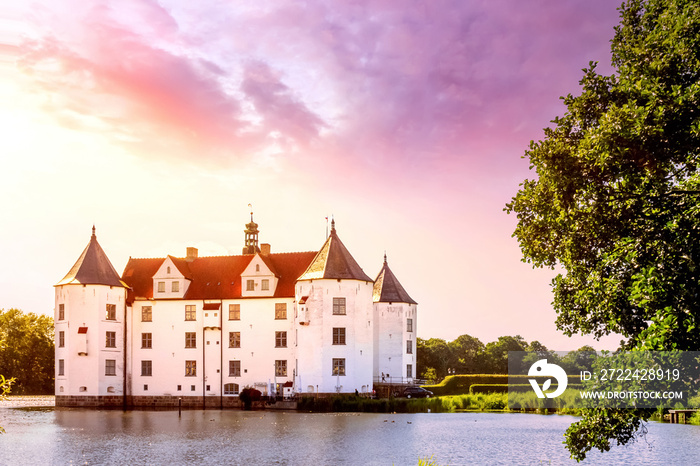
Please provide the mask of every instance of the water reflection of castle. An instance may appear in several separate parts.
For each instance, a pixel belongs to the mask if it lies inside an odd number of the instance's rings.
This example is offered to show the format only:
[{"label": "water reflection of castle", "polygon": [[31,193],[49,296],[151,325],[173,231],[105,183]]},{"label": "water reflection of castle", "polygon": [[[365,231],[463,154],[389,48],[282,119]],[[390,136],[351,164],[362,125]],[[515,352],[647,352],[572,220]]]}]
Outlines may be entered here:
[{"label": "water reflection of castle", "polygon": [[236,256],[198,257],[197,249],[188,247],[186,257],[129,259],[121,279],[97,241],[94,228],[90,242],[68,274],[55,286],[56,374],[56,405],[66,406],[172,406],[179,399],[188,406],[225,406],[236,404],[239,391],[249,385],[267,394],[371,392],[374,381],[387,374],[410,383],[416,375],[415,359],[417,306],[389,269],[386,259],[374,282],[363,271],[338,237],[333,221],[329,237],[318,252],[272,253],[269,244],[258,244],[258,225],[251,220],[246,226],[243,253]]}]

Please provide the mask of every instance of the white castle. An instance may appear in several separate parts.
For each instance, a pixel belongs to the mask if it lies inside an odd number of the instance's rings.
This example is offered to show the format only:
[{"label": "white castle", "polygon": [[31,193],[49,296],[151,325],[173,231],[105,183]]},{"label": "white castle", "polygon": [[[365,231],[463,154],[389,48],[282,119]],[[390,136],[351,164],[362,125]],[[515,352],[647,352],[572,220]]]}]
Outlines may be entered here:
[{"label": "white castle", "polygon": [[252,217],[245,230],[245,245],[241,256],[199,257],[196,248],[187,248],[186,257],[129,259],[121,279],[99,244],[93,229],[91,240],[69,273],[55,286],[56,406],[134,407],[153,406],[225,407],[237,405],[240,389],[254,387],[265,395],[288,396],[296,394],[371,393],[374,382],[390,381],[410,384],[416,376],[416,337],[417,303],[409,296],[389,268],[386,259],[375,281],[366,275],[342,243],[332,222],[329,237],[318,252],[272,253],[269,244],[258,245],[258,227]]}]

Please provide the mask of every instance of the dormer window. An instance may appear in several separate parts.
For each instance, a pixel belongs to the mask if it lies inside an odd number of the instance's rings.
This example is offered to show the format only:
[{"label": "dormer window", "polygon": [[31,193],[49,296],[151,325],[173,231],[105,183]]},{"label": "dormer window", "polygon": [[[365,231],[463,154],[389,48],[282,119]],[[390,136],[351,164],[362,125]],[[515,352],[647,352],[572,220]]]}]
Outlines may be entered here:
[{"label": "dormer window", "polygon": [[269,279],[263,279],[261,282],[261,290],[265,290],[263,291],[269,290]]},{"label": "dormer window", "polygon": [[158,282],[158,292],[160,293],[164,293],[165,291],[165,282]]},{"label": "dormer window", "polygon": [[260,265],[258,264],[256,264],[256,272],[259,272],[260,270]]},{"label": "dormer window", "polygon": [[167,268],[167,274],[170,274],[171,272],[171,270],[169,266]]},{"label": "dormer window", "polygon": [[246,283],[246,291],[254,291],[254,280],[247,280]]},{"label": "dormer window", "polygon": [[171,285],[171,291],[174,292],[179,292],[179,281],[173,281]]}]

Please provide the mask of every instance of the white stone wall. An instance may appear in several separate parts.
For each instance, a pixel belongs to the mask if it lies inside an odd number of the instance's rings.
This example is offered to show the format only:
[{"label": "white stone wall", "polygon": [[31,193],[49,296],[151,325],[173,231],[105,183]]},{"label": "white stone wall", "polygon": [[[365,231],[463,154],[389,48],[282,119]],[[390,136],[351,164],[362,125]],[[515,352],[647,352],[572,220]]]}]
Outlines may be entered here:
[{"label": "white stone wall", "polygon": [[[203,310],[204,304],[201,300],[139,300],[133,303],[132,311],[134,318],[131,335],[132,391],[132,395],[218,396],[222,394],[223,384],[237,383],[240,390],[247,386],[254,387],[270,395],[272,385],[293,380],[294,348],[294,335],[292,331],[293,298],[260,298],[251,299],[222,300],[220,310]],[[275,360],[287,360],[287,376],[275,377]],[[275,319],[275,306],[278,302],[287,305],[287,319]],[[275,331],[287,333],[287,347],[276,348]],[[141,322],[141,307],[152,305],[152,322]],[[185,305],[196,305],[196,321],[185,321]],[[229,361],[241,361],[241,376],[232,376],[229,372]],[[141,376],[141,363],[144,359],[152,361],[152,376]],[[240,320],[229,320],[229,304],[238,304],[240,308]],[[194,332],[196,336],[196,348],[185,348],[185,332]],[[240,332],[240,348],[229,347],[229,332]],[[141,348],[142,333],[152,333],[152,349]],[[196,376],[185,376],[185,364],[188,360],[196,362]]]},{"label": "white stone wall", "polygon": [[[312,392],[331,393],[338,391],[342,393],[363,392],[372,391],[373,343],[373,324],[372,295],[373,283],[354,280],[323,279],[298,282],[296,288],[296,301],[308,295],[306,303],[298,307],[299,314],[297,318],[298,343],[297,356],[298,371],[297,390],[306,393]],[[333,298],[346,298],[346,315],[333,315]],[[333,374],[333,359],[345,359],[345,376],[338,376]],[[333,344],[333,328],[345,328],[345,345]]]},{"label": "white stone wall", "polygon": [[[374,334],[375,342],[374,374],[380,381],[383,373],[387,382],[411,382],[416,376],[416,347],[417,343],[416,332],[417,305],[404,303],[374,303],[375,330]],[[408,319],[412,320],[412,331],[408,332]],[[407,350],[407,341],[411,341],[411,354]],[[411,373],[412,377],[408,377],[407,366],[411,365]]]},{"label": "white stone wall", "polygon": [[[91,396],[118,395],[122,394],[124,368],[123,335],[126,292],[125,288],[102,285],[87,285],[69,284],[55,287],[55,340],[56,346],[55,395],[78,395]],[[106,320],[107,304],[114,304],[116,308],[116,320]],[[115,360],[115,375],[106,375],[105,366],[107,360]],[[115,348],[106,347],[108,331],[115,333]],[[64,376],[59,375],[59,360],[64,360]],[[64,307],[64,319],[59,319],[59,310],[61,303]],[[59,334],[64,331],[64,346],[60,347]],[[78,334],[79,327],[87,327],[87,333],[83,335]],[[86,349],[88,354],[78,354]]]}]

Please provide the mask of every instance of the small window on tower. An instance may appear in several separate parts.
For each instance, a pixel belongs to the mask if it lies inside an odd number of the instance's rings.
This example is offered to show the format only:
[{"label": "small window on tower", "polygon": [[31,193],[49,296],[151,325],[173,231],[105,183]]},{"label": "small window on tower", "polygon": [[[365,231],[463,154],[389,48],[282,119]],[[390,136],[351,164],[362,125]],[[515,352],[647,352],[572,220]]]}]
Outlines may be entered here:
[{"label": "small window on tower", "polygon": [[107,304],[106,307],[106,320],[116,320],[116,305],[114,304]]},{"label": "small window on tower", "polygon": [[333,314],[336,315],[345,315],[346,313],[346,300],[343,296],[338,298],[333,298]]},{"label": "small window on tower", "polygon": [[107,331],[106,334],[106,342],[105,346],[108,348],[115,348],[116,346],[116,332],[111,331]]},{"label": "small window on tower", "polygon": [[64,304],[59,304],[58,320],[64,320],[65,318],[65,309]]}]

